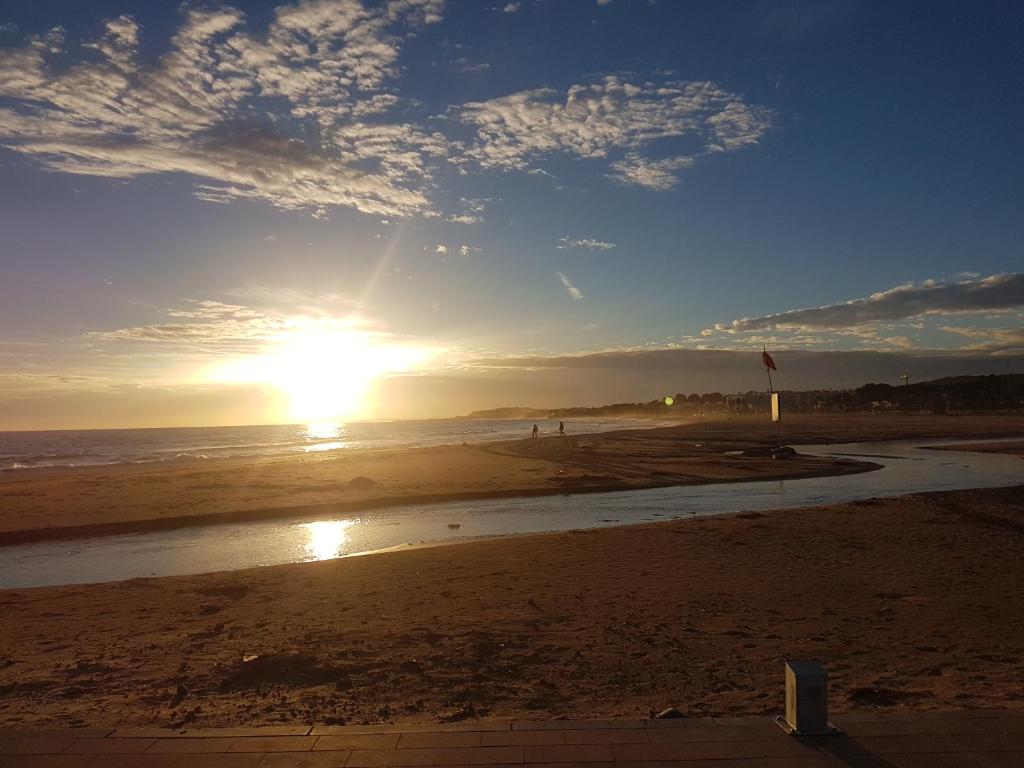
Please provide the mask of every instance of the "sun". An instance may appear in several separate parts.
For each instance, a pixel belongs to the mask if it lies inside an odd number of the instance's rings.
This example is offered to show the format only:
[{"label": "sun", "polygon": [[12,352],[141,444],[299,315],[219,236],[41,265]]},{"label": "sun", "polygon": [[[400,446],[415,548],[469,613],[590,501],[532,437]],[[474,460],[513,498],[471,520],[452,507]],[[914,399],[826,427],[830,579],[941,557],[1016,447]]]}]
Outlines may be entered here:
[{"label": "sun", "polygon": [[218,366],[212,378],[237,382],[269,384],[286,396],[288,401],[288,418],[303,424],[334,424],[368,415],[370,394],[374,384],[384,375],[409,371],[421,365],[433,352],[426,346],[397,342],[382,334],[364,329],[347,320],[316,318],[295,318],[286,322],[282,331],[270,340],[265,353],[232,361]]},{"label": "sun", "polygon": [[272,375],[272,383],[289,396],[291,417],[303,423],[330,423],[337,419],[349,418],[359,413],[369,386],[382,372],[380,351],[369,338],[354,331],[312,327],[301,329],[287,337],[279,350],[273,354],[275,371]]}]

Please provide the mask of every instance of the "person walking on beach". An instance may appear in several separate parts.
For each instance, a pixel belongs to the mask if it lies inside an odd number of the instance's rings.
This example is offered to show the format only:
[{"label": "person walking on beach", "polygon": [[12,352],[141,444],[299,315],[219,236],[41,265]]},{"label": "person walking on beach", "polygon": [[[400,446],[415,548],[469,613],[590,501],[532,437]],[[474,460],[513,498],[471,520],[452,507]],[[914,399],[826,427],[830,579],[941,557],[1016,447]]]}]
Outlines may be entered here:
[{"label": "person walking on beach", "polygon": [[536,438],[538,437],[539,431],[537,424],[534,424],[532,429],[532,433],[531,437],[535,439]]},{"label": "person walking on beach", "polygon": [[559,431],[560,437],[564,438],[565,434],[565,429],[564,422],[560,421],[559,424]]}]

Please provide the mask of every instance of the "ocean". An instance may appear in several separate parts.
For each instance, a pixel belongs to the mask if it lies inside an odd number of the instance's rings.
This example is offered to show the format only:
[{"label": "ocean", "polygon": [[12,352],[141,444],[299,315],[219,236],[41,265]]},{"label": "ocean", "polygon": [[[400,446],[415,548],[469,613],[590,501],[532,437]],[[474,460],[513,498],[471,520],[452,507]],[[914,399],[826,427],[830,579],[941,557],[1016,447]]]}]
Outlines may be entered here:
[{"label": "ocean", "polygon": [[[198,461],[224,458],[281,456],[293,454],[485,442],[528,437],[534,420],[485,420],[441,419],[416,421],[378,421],[356,422],[335,426],[284,425],[19,432],[0,432],[0,471],[19,471],[50,467],[75,467],[179,461]],[[582,419],[566,422],[569,434],[591,433],[609,430],[661,426],[672,422],[626,419]],[[542,435],[557,434],[558,420],[537,420]]]}]

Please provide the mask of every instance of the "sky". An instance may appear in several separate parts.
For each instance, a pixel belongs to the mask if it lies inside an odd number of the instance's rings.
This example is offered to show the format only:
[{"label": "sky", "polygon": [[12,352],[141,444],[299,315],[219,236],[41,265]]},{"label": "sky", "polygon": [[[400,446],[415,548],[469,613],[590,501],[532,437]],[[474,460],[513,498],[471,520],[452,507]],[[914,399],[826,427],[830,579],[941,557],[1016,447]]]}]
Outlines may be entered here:
[{"label": "sky", "polygon": [[967,3],[752,0],[683,3],[666,0],[322,0],[184,3],[134,0],[0,0],[0,430],[267,423],[332,419],[445,417],[498,406],[552,407],[650,400],[667,394],[763,389],[762,344],[775,355],[781,389],[827,388],[969,373],[1024,372],[1024,97],[1020,48],[1024,9],[1012,2]]}]

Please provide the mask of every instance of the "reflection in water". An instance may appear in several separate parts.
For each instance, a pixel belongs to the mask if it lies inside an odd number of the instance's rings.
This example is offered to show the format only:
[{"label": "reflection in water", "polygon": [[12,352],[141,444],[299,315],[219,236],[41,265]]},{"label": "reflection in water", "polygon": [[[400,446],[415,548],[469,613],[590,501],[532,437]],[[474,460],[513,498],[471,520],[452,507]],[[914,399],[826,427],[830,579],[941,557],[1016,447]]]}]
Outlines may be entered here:
[{"label": "reflection in water", "polygon": [[330,442],[304,446],[304,452],[320,452],[331,451],[345,448],[349,446],[349,443],[342,441],[334,441]]},{"label": "reflection in water", "polygon": [[324,452],[348,448],[350,444],[347,440],[333,438],[343,438],[348,434],[344,425],[331,423],[314,423],[306,426],[304,437],[311,443],[303,447],[303,452]]},{"label": "reflection in water", "polygon": [[322,440],[340,437],[346,431],[343,425],[331,423],[314,423],[307,425],[306,429],[305,438],[312,440]]},{"label": "reflection in water", "polygon": [[347,529],[354,524],[355,520],[339,520],[335,521],[319,521],[302,524],[301,527],[306,529],[309,539],[305,546],[307,560],[323,560],[335,558],[341,555],[341,551],[348,537]]}]

